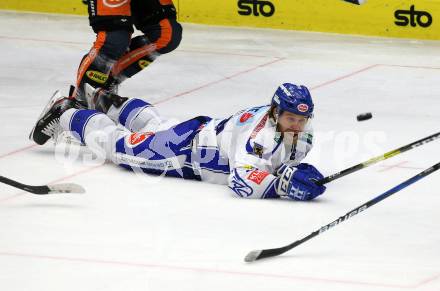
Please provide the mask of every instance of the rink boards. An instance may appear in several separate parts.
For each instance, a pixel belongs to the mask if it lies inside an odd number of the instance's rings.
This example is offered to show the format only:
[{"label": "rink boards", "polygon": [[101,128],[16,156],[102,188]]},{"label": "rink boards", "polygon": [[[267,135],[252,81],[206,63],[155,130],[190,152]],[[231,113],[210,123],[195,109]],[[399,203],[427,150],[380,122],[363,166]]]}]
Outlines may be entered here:
[{"label": "rink boards", "polygon": [[[346,34],[372,35],[376,36],[440,40],[440,25],[437,20],[440,15],[440,0],[368,0],[364,5],[355,5],[339,0],[227,0],[217,1],[195,0],[173,0],[178,10],[180,21],[186,22],[217,25],[257,27],[324,32],[330,32]],[[12,0],[1,0],[0,9],[76,14],[87,14],[86,7],[80,0],[49,0],[45,1],[25,0],[18,1]]]},{"label": "rink boards", "polygon": [[2,0],[0,3],[0,9],[36,12],[55,13],[70,14],[87,15],[87,7],[79,0],[48,0],[44,1],[30,0],[22,0],[18,1],[14,0]]}]

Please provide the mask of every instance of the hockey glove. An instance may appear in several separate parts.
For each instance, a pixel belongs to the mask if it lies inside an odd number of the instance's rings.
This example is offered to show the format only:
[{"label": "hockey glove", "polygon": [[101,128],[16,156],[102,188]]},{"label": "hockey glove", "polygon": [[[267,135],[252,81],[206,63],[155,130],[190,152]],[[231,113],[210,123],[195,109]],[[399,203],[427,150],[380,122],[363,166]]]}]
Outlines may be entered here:
[{"label": "hockey glove", "polygon": [[320,180],[324,178],[322,174],[313,166],[305,163],[302,163],[295,167],[292,167],[283,165],[277,172],[279,177],[278,176],[277,194],[280,196],[295,200],[304,201],[311,200],[324,193],[327,187],[317,185],[314,181]]}]

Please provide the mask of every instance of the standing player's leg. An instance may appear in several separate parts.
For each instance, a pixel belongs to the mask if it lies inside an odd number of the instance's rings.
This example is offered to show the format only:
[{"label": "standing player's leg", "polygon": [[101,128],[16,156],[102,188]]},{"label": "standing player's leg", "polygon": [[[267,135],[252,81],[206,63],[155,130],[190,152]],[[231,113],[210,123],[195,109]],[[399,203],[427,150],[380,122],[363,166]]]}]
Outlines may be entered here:
[{"label": "standing player's leg", "polygon": [[112,74],[107,85],[112,88],[116,87],[124,80],[133,76],[148,66],[159,56],[170,52],[174,50],[179,46],[182,36],[182,26],[176,21],[176,11],[172,1],[168,0],[162,1],[132,1],[132,7],[133,21],[137,29],[145,34],[132,39],[129,50],[115,65],[112,70]]},{"label": "standing player's leg", "polygon": [[91,0],[88,2],[89,20],[92,27],[96,34],[96,39],[89,53],[84,56],[80,64],[77,75],[76,89],[71,96],[84,103],[85,103],[84,89],[84,85],[88,84],[96,88],[105,86],[114,65],[124,54],[129,47],[132,31],[133,33],[130,0],[113,0],[111,4],[106,0]]}]

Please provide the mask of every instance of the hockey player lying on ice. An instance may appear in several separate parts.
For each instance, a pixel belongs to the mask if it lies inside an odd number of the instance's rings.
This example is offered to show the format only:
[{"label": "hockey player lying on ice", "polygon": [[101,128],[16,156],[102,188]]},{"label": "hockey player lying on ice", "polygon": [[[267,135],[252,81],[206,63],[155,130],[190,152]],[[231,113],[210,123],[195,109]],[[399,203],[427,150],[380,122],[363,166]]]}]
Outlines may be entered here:
[{"label": "hockey player lying on ice", "polygon": [[[166,129],[161,129],[161,119],[152,105],[140,99],[123,97],[100,90],[87,89],[86,95],[89,109],[80,109],[76,100],[54,96],[31,132],[30,138],[40,145],[64,131],[69,131],[85,145],[94,146],[99,145],[108,159],[125,168],[140,170],[146,173],[198,180],[227,185],[236,195],[246,198],[279,198],[306,201],[321,195],[325,190],[325,186],[319,186],[313,182],[323,178],[320,172],[311,165],[300,163],[311,149],[313,135],[311,122],[314,106],[309,91],[306,87],[286,83],[278,87],[269,105],[245,109],[225,119],[215,119],[205,116],[199,116]],[[99,134],[99,143],[94,141]],[[119,122],[125,129],[118,127]]]}]

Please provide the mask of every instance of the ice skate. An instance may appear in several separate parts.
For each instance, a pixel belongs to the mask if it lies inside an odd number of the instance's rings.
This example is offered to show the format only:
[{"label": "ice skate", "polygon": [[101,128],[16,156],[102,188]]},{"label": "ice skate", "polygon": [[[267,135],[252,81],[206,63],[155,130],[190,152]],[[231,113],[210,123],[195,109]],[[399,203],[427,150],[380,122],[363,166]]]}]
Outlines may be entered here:
[{"label": "ice skate", "polygon": [[61,115],[67,110],[71,108],[77,108],[79,105],[76,100],[61,96],[58,89],[52,96],[49,102],[40,115],[36,124],[29,135],[29,139],[35,142],[40,145],[45,144],[50,138],[56,139],[57,135],[61,132],[61,128],[59,124]]},{"label": "ice skate", "polygon": [[118,108],[125,102],[128,98],[120,96],[105,89],[101,88],[94,88],[88,84],[85,84],[85,96],[88,108],[102,112],[107,113],[111,105],[113,105]]}]

